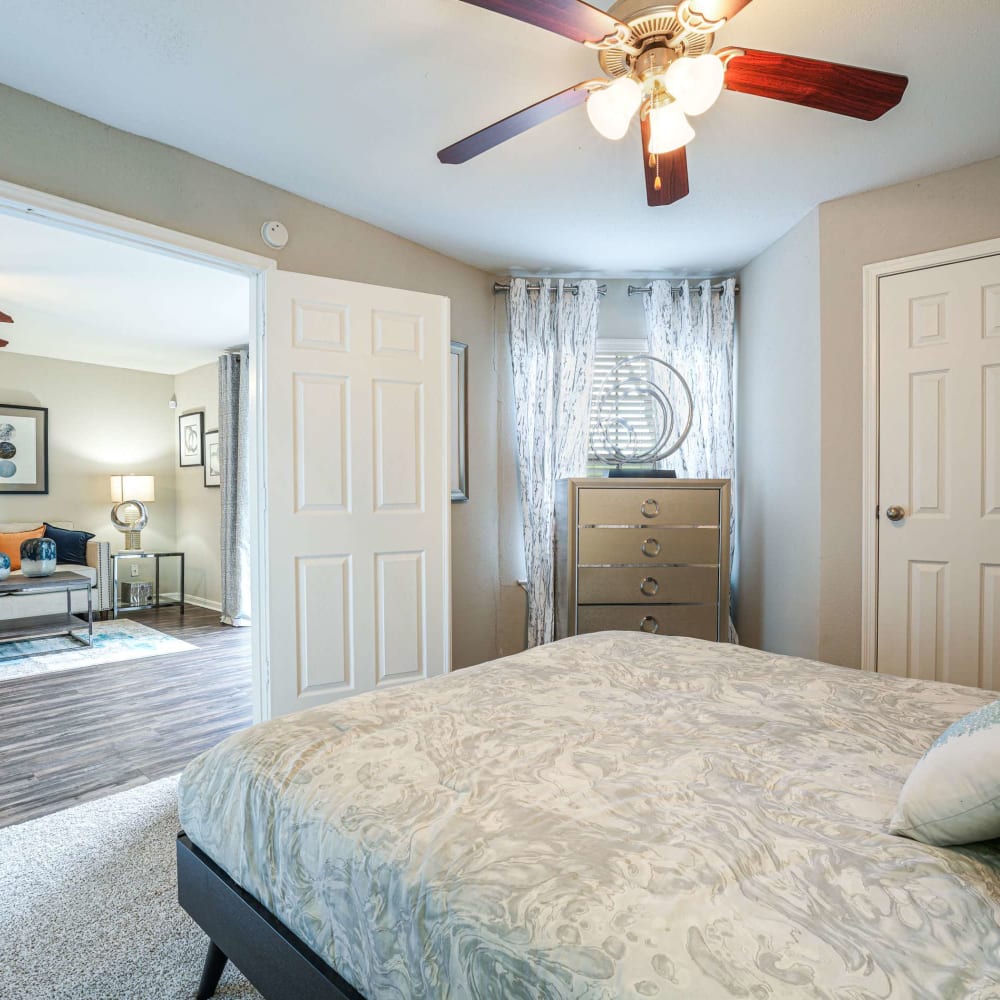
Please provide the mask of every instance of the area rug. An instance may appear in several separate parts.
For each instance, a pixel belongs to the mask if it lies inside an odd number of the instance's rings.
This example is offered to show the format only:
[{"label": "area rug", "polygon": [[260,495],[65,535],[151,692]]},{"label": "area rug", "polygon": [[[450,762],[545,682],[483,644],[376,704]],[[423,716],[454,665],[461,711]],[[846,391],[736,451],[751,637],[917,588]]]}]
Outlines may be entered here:
[{"label": "area rug", "polygon": [[[177,778],[172,777],[0,831],[0,992],[0,996],[30,1000],[190,1000],[196,992],[208,938],[177,904],[174,850],[179,826],[175,801]],[[260,994],[229,964],[216,994],[221,1000],[260,1000]]]},{"label": "area rug", "polygon": [[91,648],[78,645],[65,637],[21,641],[0,645],[0,681],[121,661],[162,655],[194,649],[193,645],[130,619],[94,623],[94,642]]}]

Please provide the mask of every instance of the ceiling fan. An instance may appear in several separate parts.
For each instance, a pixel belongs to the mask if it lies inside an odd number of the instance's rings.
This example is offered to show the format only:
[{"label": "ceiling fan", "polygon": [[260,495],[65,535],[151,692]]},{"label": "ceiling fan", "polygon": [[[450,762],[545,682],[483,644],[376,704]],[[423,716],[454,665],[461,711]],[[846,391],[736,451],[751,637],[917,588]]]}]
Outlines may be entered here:
[{"label": "ceiling fan", "polygon": [[[14,322],[11,316],[1,311],[0,312],[0,323],[6,323],[11,324]],[[0,338],[0,350],[8,345],[8,341]]]},{"label": "ceiling fan", "polygon": [[688,119],[709,110],[725,88],[873,122],[899,103],[909,81],[905,76],[765,51],[728,47],[712,53],[716,32],[752,1],[748,0],[683,0],[678,4],[649,4],[649,0],[618,0],[607,13],[580,0],[463,0],[563,35],[596,50],[605,77],[580,83],[513,114],[438,152],[441,163],[460,164],[584,102],[591,121],[599,133],[612,140],[624,137],[636,112],[640,119],[648,205],[670,205],[689,194],[686,145],[696,135]]}]

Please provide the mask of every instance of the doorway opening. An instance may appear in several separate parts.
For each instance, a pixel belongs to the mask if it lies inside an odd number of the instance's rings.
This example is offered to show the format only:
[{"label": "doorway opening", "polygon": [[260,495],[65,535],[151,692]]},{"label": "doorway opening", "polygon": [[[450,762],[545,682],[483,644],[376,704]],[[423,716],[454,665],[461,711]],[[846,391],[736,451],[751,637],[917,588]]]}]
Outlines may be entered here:
[{"label": "doorway opening", "polygon": [[[0,790],[0,827],[178,772],[195,754],[262,717],[267,680],[261,633],[267,628],[264,603],[258,599],[266,549],[255,484],[264,461],[256,380],[262,377],[262,275],[274,262],[10,185],[0,185],[0,310],[11,316],[0,357],[0,433],[6,435],[0,477],[0,539],[11,552],[12,571],[0,589],[0,719],[0,752],[9,763]],[[227,441],[237,435],[239,396],[243,397],[243,491],[237,499]],[[243,393],[228,393],[219,369],[244,380]],[[221,539],[224,506],[237,531]]]}]

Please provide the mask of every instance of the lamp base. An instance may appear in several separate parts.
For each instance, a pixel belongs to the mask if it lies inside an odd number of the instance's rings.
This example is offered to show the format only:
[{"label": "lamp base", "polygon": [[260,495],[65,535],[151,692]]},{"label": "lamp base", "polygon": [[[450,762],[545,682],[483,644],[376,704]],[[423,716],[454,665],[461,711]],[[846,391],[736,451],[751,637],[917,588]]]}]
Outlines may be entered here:
[{"label": "lamp base", "polygon": [[129,500],[117,504],[112,508],[111,515],[112,524],[123,534],[125,541],[125,551],[137,552],[142,551],[141,538],[141,531],[148,524],[148,512],[144,504],[139,501]]}]

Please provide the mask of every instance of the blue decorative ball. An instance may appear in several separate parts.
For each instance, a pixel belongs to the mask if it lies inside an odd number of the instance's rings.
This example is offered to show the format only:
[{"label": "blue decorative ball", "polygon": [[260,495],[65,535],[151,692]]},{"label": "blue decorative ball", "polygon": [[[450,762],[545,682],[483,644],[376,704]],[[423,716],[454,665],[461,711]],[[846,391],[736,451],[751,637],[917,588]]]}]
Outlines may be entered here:
[{"label": "blue decorative ball", "polygon": [[22,542],[20,547],[21,559],[21,571],[25,577],[42,577],[50,575],[55,572],[57,563],[56,543],[52,539],[44,538],[31,538]]},{"label": "blue decorative ball", "polygon": [[11,571],[11,561],[9,556],[4,553],[0,553],[0,581],[6,579],[9,575]]}]

